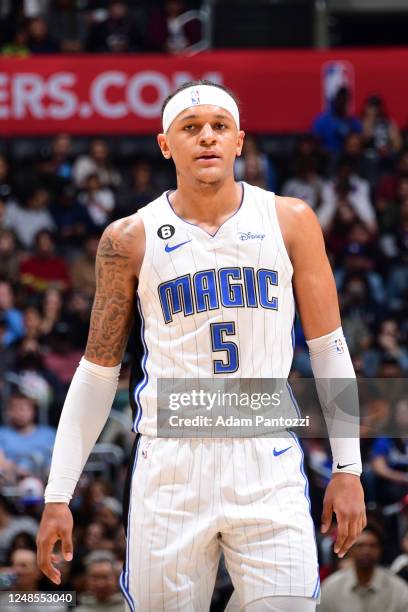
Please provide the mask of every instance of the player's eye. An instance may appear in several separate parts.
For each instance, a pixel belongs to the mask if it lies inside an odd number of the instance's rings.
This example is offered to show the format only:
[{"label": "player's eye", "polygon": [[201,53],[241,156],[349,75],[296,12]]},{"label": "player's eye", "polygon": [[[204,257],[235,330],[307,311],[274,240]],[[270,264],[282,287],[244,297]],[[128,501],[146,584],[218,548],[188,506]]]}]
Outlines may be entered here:
[{"label": "player's eye", "polygon": [[183,130],[187,131],[191,131],[193,130],[195,126],[192,124],[188,124],[183,127]]},{"label": "player's eye", "polygon": [[224,123],[219,122],[215,124],[215,128],[219,130],[223,130],[227,128],[226,124]]}]

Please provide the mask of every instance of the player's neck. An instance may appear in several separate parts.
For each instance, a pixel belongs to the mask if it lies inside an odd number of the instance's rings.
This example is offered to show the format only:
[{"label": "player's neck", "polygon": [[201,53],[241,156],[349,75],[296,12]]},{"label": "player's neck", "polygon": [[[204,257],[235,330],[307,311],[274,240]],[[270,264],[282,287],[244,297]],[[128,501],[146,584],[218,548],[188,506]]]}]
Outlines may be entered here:
[{"label": "player's neck", "polygon": [[243,194],[243,188],[241,184],[236,182],[232,178],[221,185],[187,184],[179,180],[177,190],[170,195],[170,201],[174,210],[179,216],[192,223],[216,224],[221,222],[233,214],[240,206]]}]

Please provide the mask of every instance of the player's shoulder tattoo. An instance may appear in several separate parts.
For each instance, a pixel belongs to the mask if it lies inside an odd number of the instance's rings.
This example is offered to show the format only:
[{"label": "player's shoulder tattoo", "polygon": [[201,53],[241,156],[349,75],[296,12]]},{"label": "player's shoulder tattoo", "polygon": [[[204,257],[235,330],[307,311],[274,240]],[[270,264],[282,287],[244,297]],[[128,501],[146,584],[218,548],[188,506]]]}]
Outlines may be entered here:
[{"label": "player's shoulder tattoo", "polygon": [[109,225],[103,233],[98,247],[97,260],[118,260],[118,264],[122,260],[128,260],[131,258],[132,246],[132,241],[135,237],[135,233],[130,222],[125,223],[128,220],[122,219]]},{"label": "player's shoulder tattoo", "polygon": [[112,366],[121,360],[133,318],[135,287],[135,278],[132,274],[132,231],[126,223],[115,222],[106,228],[99,243],[96,261],[96,291],[93,305],[88,339],[85,356],[90,360],[95,359],[103,365]]}]

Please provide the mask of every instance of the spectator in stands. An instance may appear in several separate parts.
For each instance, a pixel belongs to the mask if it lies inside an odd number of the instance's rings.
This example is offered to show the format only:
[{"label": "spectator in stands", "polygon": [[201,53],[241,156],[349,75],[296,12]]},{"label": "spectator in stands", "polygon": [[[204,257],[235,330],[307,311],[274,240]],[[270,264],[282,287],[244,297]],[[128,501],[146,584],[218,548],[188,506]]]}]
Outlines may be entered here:
[{"label": "spectator in stands", "polygon": [[288,197],[292,197],[301,199],[308,203],[312,209],[316,209],[320,204],[323,181],[317,172],[317,160],[311,157],[307,158],[298,158],[294,164],[294,176],[288,179],[282,187],[282,195]]},{"label": "spectator in stands", "polygon": [[51,147],[47,145],[40,148],[37,157],[33,160],[34,162],[31,168],[26,172],[25,181],[27,182],[28,188],[35,188],[36,186],[40,186],[48,191],[50,195],[50,199],[53,203],[55,198],[59,195],[68,182],[66,178],[58,173],[58,160],[55,159]]},{"label": "spectator in stands", "polygon": [[72,284],[75,290],[83,293],[91,298],[94,296],[96,287],[95,270],[95,261],[100,235],[99,233],[93,233],[88,235],[85,241],[83,252],[74,262],[71,268]]},{"label": "spectator in stands", "polygon": [[89,517],[94,517],[96,512],[105,496],[112,496],[112,487],[107,481],[98,479],[93,480],[90,480],[84,489],[81,496],[74,499],[73,507],[72,508],[74,516],[74,522],[77,527],[87,525],[89,522]]},{"label": "spectator in stands", "polygon": [[23,313],[14,307],[14,293],[11,285],[9,281],[3,280],[0,279],[0,310],[4,314],[6,326],[5,333],[0,338],[0,344],[3,346],[7,346],[19,340],[24,334]]},{"label": "spectator in stands", "polygon": [[353,562],[353,566],[336,572],[325,580],[322,584],[321,603],[318,608],[318,612],[360,612],[364,609],[371,612],[405,612],[408,608],[408,588],[404,581],[386,569],[379,566],[383,546],[382,535],[376,527],[368,525],[357,539],[350,552]]},{"label": "spectator in stands", "polygon": [[[372,468],[376,476],[376,500],[381,506],[398,501],[408,494],[408,436],[392,438],[386,437],[378,437],[373,441],[372,450]],[[407,400],[400,400],[395,407],[392,415],[393,419],[390,431],[396,436],[403,435],[408,431],[408,404]]]},{"label": "spectator in stands", "polygon": [[274,167],[267,155],[261,152],[258,142],[253,136],[247,135],[245,139],[244,145],[241,157],[236,158],[235,165],[235,175],[237,180],[244,180],[256,185],[273,191],[276,184],[276,175]]},{"label": "spectator in stands", "polygon": [[13,57],[24,58],[30,56],[30,50],[28,46],[28,38],[27,29],[24,27],[18,27],[15,31],[13,35],[11,40],[2,47],[0,53],[5,57]]},{"label": "spectator in stands", "polygon": [[198,42],[201,36],[199,21],[193,20],[184,25],[180,25],[178,18],[187,11],[183,0],[165,0],[164,6],[153,15],[149,29],[148,42],[152,51],[165,52],[175,54],[183,52],[186,48]]},{"label": "spectator in stands", "polygon": [[71,159],[72,151],[72,141],[70,135],[65,133],[60,133],[53,139],[51,147],[51,163],[55,175],[67,181],[70,181],[72,177],[72,163]]},{"label": "spectator in stands", "polygon": [[34,189],[27,198],[25,207],[21,207],[18,203],[9,203],[6,210],[5,227],[13,230],[16,234],[23,247],[30,249],[33,245],[34,239],[38,232],[44,229],[53,231],[55,227],[52,217],[48,209],[49,199],[49,193],[44,189],[40,187]]},{"label": "spectator in stands", "polygon": [[[41,518],[41,515],[44,508],[44,489],[43,476],[40,478],[32,476],[28,476],[19,481],[17,488],[18,496],[18,506],[24,514],[38,520]],[[28,542],[26,540],[25,544],[31,541],[31,538],[28,538]],[[20,543],[24,538],[20,537]],[[13,544],[16,545],[15,541]]]},{"label": "spectator in stands", "polygon": [[105,141],[101,139],[96,139],[91,142],[89,155],[80,156],[75,162],[73,168],[73,177],[76,187],[80,189],[84,188],[88,176],[95,173],[97,174],[101,184],[104,187],[109,187],[113,189],[119,187],[121,180],[121,176],[114,166],[110,159],[108,147]]},{"label": "spectator in stands", "polygon": [[404,346],[397,320],[391,318],[382,321],[376,340],[376,344],[375,348],[377,353],[378,365],[386,359],[393,359],[399,366],[405,376],[408,372],[408,349]]},{"label": "spectator in stands", "polygon": [[59,51],[67,53],[77,53],[83,50],[86,37],[86,24],[83,15],[78,9],[75,0],[53,0],[50,5],[47,12],[47,22],[50,34],[59,44]]},{"label": "spectator in stands", "polygon": [[87,525],[81,538],[78,542],[78,555],[82,558],[91,552],[97,550],[106,550],[111,547],[111,543],[107,540],[105,527],[98,521],[93,521]]},{"label": "spectator in stands", "polygon": [[[371,330],[381,315],[382,309],[372,298],[370,285],[366,276],[363,272],[352,272],[345,278],[343,287],[340,296],[340,300],[343,329],[347,338],[350,353],[354,355],[364,348],[370,345],[371,335]],[[372,365],[372,359],[370,362],[372,371],[378,367],[377,360],[374,359],[376,365]],[[364,363],[365,368],[370,366],[364,362]]]},{"label": "spectator in stands", "polygon": [[[16,354],[16,348],[12,345],[3,346],[0,340],[0,380],[2,380],[8,373],[12,368],[15,362]],[[0,338],[6,334],[6,318],[3,312],[0,310]],[[0,388],[1,391],[1,385]]]},{"label": "spectator in stands", "polygon": [[324,149],[331,154],[339,154],[342,150],[345,138],[351,132],[361,133],[361,123],[359,119],[349,114],[350,92],[347,87],[344,86],[339,88],[334,98],[330,109],[318,116],[314,121],[312,131],[319,139]]},{"label": "spectator in stands", "polygon": [[133,21],[132,17],[129,13],[127,4],[121,0],[112,0],[109,4],[108,13],[106,20],[94,23],[90,30],[87,43],[87,51],[97,53],[126,53],[139,51],[143,50],[143,43]]},{"label": "spectator in stands", "polygon": [[[11,553],[11,569],[12,575],[15,579],[13,585],[8,590],[21,592],[19,591],[37,592],[44,590],[42,577],[36,561],[36,552],[30,548],[18,548]],[[25,612],[28,606],[32,612],[44,612],[45,604],[32,602],[28,604],[24,602],[15,602],[11,603],[4,603],[2,606],[2,612]],[[62,612],[68,610],[67,604],[49,603],[45,606],[49,612]],[[47,588],[49,583],[44,587]]]},{"label": "spectator in stands", "polygon": [[134,213],[140,208],[144,206],[153,200],[159,195],[155,186],[153,183],[152,166],[147,160],[142,159],[132,164],[131,175],[131,179],[130,184],[122,185],[121,191],[118,195],[118,209],[116,213],[118,217],[126,216]]},{"label": "spectator in stands", "polygon": [[[49,0],[24,0],[21,2],[17,2],[16,12],[13,14],[18,18],[23,17],[27,19],[31,19],[38,16],[45,14],[49,4]],[[20,11],[17,8],[20,4]]]},{"label": "spectator in stands", "polygon": [[39,341],[35,339],[24,338],[18,345],[14,362],[12,367],[9,372],[10,380],[17,384],[22,393],[32,398],[36,403],[39,409],[42,423],[46,422],[53,426],[57,424],[61,406],[65,398],[66,390],[65,386],[61,384],[51,370],[45,367],[45,355],[49,347],[43,343],[40,345]]},{"label": "spectator in stands", "polygon": [[48,32],[48,28],[46,20],[41,16],[37,16],[30,20],[28,27],[28,45],[29,49],[32,54],[50,54],[57,53],[59,50],[58,45]]},{"label": "spectator in stands", "polygon": [[5,226],[6,212],[7,208],[5,203],[4,200],[0,199],[0,228]]},{"label": "spectator in stands", "polygon": [[408,198],[401,204],[400,213],[400,221],[394,237],[395,243],[395,253],[396,257],[395,262],[389,273],[388,284],[388,294],[392,310],[398,312],[402,312],[406,306],[408,299]]},{"label": "spectator in stands", "polygon": [[11,556],[11,566],[14,570],[16,575],[16,582],[13,590],[24,591],[38,591],[41,578],[41,573],[38,567],[37,567],[35,551],[28,549],[16,549]]},{"label": "spectator in stands", "polygon": [[85,180],[85,184],[84,189],[78,194],[78,202],[86,208],[88,214],[96,228],[104,229],[111,219],[115,206],[115,198],[112,190],[107,187],[102,187],[98,174],[94,173],[89,175]]},{"label": "spectator in stands", "polygon": [[36,307],[32,306],[27,306],[24,310],[24,324],[25,338],[32,340],[38,340],[41,335],[41,316],[39,311]]},{"label": "spectator in stands", "polygon": [[47,230],[40,230],[35,237],[35,250],[33,255],[29,257],[22,263],[20,268],[21,282],[29,292],[42,293],[51,287],[64,291],[68,290],[70,286],[70,281],[69,270],[65,260],[56,255],[56,244],[53,234]]},{"label": "spectator in stands", "polygon": [[5,156],[0,154],[0,199],[7,204],[15,199],[14,188],[14,184],[12,174],[10,168],[9,162]]},{"label": "spectator in stands", "polygon": [[42,302],[41,335],[43,336],[43,340],[52,333],[56,325],[62,320],[62,308],[63,304],[61,290],[51,287],[44,292]]},{"label": "spectator in stands", "polygon": [[123,528],[121,520],[122,516],[122,504],[115,498],[107,495],[102,501],[96,513],[96,520],[99,521],[104,528],[107,536],[113,540],[120,536]]},{"label": "spectator in stands", "polygon": [[376,189],[375,198],[376,202],[380,200],[387,202],[396,200],[398,196],[398,187],[401,176],[408,176],[408,149],[403,149],[400,153],[396,160],[395,165],[391,172],[382,177],[379,181]]},{"label": "spectator in stands", "polygon": [[337,210],[340,204],[346,203],[355,213],[357,217],[367,228],[370,232],[375,233],[377,229],[377,225],[374,208],[371,202],[369,184],[355,173],[354,168],[353,160],[348,157],[344,156],[339,163],[337,174],[333,179],[324,183],[322,190],[322,203],[317,212],[318,217],[322,227],[325,232],[329,230],[332,224]]},{"label": "spectator in stands", "polygon": [[375,242],[373,242],[367,229],[362,223],[354,222],[347,237],[346,244],[341,254],[340,265],[336,265],[335,272],[335,277],[337,285],[341,292],[343,289],[343,284],[347,277],[351,274],[359,273],[365,276],[370,288],[370,296],[374,308],[376,303],[382,304],[382,315],[385,316],[386,312],[386,295],[383,280],[381,276],[377,271],[379,259],[379,254]]},{"label": "spectator in stands", "polygon": [[375,202],[377,218],[380,232],[383,236],[386,235],[388,240],[393,240],[392,246],[388,243],[384,243],[384,237],[382,246],[385,254],[389,257],[395,257],[396,253],[395,244],[395,234],[398,229],[400,222],[401,208],[405,200],[408,200],[408,173],[399,176],[396,185],[395,198],[391,200],[386,200],[383,198],[378,197]]},{"label": "spectator in stands", "polygon": [[353,165],[354,172],[359,176],[367,180],[372,188],[375,186],[378,180],[378,172],[377,165],[370,157],[364,149],[362,135],[356,132],[352,132],[347,135],[345,139],[342,153],[349,158]]},{"label": "spectator in stands", "polygon": [[362,444],[366,447],[365,450],[369,447],[369,452],[370,456],[366,456],[367,460],[371,460],[371,452],[372,440],[363,439],[369,437],[371,438],[375,435],[379,436],[383,435],[389,423],[391,414],[391,409],[390,400],[375,396],[368,399],[364,404],[364,409],[362,410],[361,425],[361,430]]},{"label": "spectator in stands", "polygon": [[76,349],[84,350],[87,342],[89,327],[90,312],[94,296],[78,291],[73,291],[70,295],[69,300],[66,306],[66,320],[69,326],[72,331],[71,335],[73,346]]},{"label": "spectator in stands", "polygon": [[363,129],[362,134],[364,144],[371,154],[377,156],[380,160],[387,161],[401,150],[402,146],[402,139],[400,131],[396,123],[388,118],[385,111],[383,99],[376,95],[369,97],[366,101],[363,112],[362,125]]},{"label": "spectator in stands", "polygon": [[14,282],[18,280],[19,269],[21,260],[21,252],[18,245],[16,235],[14,231],[10,229],[0,229],[0,278],[4,278],[11,282]]},{"label": "spectator in stands", "polygon": [[53,373],[59,382],[67,388],[73,377],[83,353],[83,351],[74,346],[73,338],[69,326],[66,322],[60,321],[54,327],[53,332],[50,336],[48,341],[49,349],[44,358],[44,362],[46,369]]},{"label": "spectator in stands", "polygon": [[70,260],[76,256],[81,252],[82,244],[89,232],[93,229],[94,225],[86,207],[78,202],[73,187],[67,185],[56,199],[54,204],[50,207],[50,211],[57,229],[58,240],[60,249],[66,258]]},{"label": "spectator in stands", "polygon": [[34,537],[36,536],[38,529],[38,523],[33,518],[24,516],[18,516],[15,509],[10,501],[5,496],[0,493],[0,566],[4,566],[7,560],[7,553],[10,548],[13,541],[18,534],[23,533],[29,534]]},{"label": "spectator in stands", "polygon": [[408,583],[408,527],[407,527],[402,537],[400,545],[402,553],[394,560],[390,567],[391,571],[403,579]]},{"label": "spectator in stands", "polygon": [[108,551],[94,551],[88,555],[85,560],[86,572],[86,593],[80,597],[80,603],[76,609],[79,612],[92,612],[96,610],[105,610],[108,612],[125,612],[125,603],[122,594],[118,592],[118,578],[116,568],[116,559],[114,555]]},{"label": "spectator in stands", "polygon": [[36,424],[36,408],[35,403],[30,397],[14,389],[9,399],[6,410],[7,424],[0,427],[0,446],[8,460],[14,463],[16,470],[16,475],[30,475],[33,468],[33,461],[37,462],[38,467],[45,469],[49,466],[55,438],[55,430],[49,426]]}]

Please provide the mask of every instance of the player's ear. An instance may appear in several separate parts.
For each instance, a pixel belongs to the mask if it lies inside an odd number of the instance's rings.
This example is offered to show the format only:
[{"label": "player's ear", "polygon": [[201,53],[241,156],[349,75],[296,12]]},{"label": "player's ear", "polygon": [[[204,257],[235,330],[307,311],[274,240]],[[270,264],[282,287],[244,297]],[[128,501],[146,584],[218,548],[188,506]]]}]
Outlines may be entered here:
[{"label": "player's ear", "polygon": [[161,133],[157,135],[157,141],[160,148],[163,156],[167,159],[171,159],[171,153],[168,145],[167,138],[166,134],[162,133]]},{"label": "player's ear", "polygon": [[245,132],[243,130],[239,130],[237,136],[237,142],[236,155],[239,156],[241,155],[244,141],[245,136]]}]

